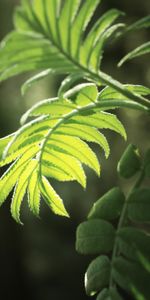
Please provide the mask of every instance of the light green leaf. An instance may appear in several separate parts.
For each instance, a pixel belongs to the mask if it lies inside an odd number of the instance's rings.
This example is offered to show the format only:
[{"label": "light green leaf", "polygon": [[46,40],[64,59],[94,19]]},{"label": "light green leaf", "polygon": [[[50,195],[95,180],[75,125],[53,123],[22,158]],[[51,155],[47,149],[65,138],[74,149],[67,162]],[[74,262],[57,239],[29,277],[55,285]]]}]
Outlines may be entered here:
[{"label": "light green leaf", "polygon": [[40,192],[38,183],[39,179],[38,168],[36,168],[32,174],[29,179],[28,188],[28,202],[30,210],[37,216],[39,216],[40,208]]},{"label": "light green leaf", "polygon": [[13,137],[10,141],[6,147],[4,152],[3,157],[4,158],[15,151],[33,143],[38,143],[39,140],[39,143],[41,139],[44,138],[44,134],[51,128],[51,126],[55,124],[55,122],[50,120],[45,116],[44,117],[42,116],[35,120],[30,122],[22,127],[17,131],[16,132]]},{"label": "light green leaf", "polygon": [[77,107],[72,103],[71,103],[67,100],[58,100],[58,98],[53,98],[51,99],[44,100],[41,102],[36,104],[29,110],[27,112],[24,116],[24,121],[30,116],[39,116],[44,114],[46,115],[50,114],[51,115],[63,115],[68,113],[75,109]]},{"label": "light green leaf", "polygon": [[80,85],[81,89],[78,93],[78,94],[75,100],[76,104],[80,106],[84,106],[90,104],[91,102],[95,102],[97,99],[98,94],[98,90],[96,85],[92,83],[88,83],[90,84]]},{"label": "light green leaf", "polygon": [[61,41],[62,47],[64,50],[65,51],[69,51],[70,47],[70,32],[72,24],[73,21],[76,15],[78,9],[81,2],[81,0],[67,0],[69,1],[64,1],[64,3],[59,19],[59,28]]},{"label": "light green leaf", "polygon": [[50,150],[52,151],[45,150],[43,154],[41,164],[43,160],[44,161],[51,165],[55,167],[60,168],[60,170],[63,170],[74,179],[78,181],[85,189],[86,186],[86,177],[83,169],[79,161],[73,157],[67,154],[62,153],[61,151],[57,151],[53,149]]},{"label": "light green leaf", "polygon": [[[25,0],[17,12],[15,20],[17,29],[9,35],[3,41],[0,53],[0,80],[4,80],[12,76],[28,71],[39,71],[47,69],[51,69],[62,74],[79,74],[84,73],[83,77],[89,80],[91,80],[100,84],[108,85],[120,92],[125,96],[129,96],[131,100],[137,102],[145,107],[149,107],[149,102],[142,97],[126,90],[123,85],[98,69],[94,72],[89,63],[85,64],[84,55],[80,55],[82,51],[88,53],[86,44],[84,47],[84,41],[90,40],[89,36],[84,37],[83,34],[97,6],[102,0],[88,0],[79,7],[80,1],[75,0],[70,2],[66,0],[66,4],[62,5],[60,0],[52,1],[50,8],[49,5],[49,0],[38,0],[31,3],[29,0]],[[107,14],[93,27],[92,36],[92,42],[93,46],[92,51],[100,51],[100,59],[102,56],[103,46],[118,25],[114,27],[109,27],[115,19],[121,13],[116,10],[112,10]],[[64,28],[67,28],[67,32],[64,32]],[[96,66],[98,66],[99,58],[98,59]],[[63,23],[65,27],[61,27]],[[71,24],[69,28],[67,24]],[[69,15],[67,12],[70,10]]]},{"label": "light green leaf", "polygon": [[127,61],[140,56],[150,53],[150,42],[147,42],[143,44],[127,54],[124,58],[123,56],[123,60],[122,58],[121,60],[118,64],[119,68],[120,67]]},{"label": "light green leaf", "polygon": [[57,194],[48,181],[45,177],[42,177],[42,180],[40,184],[40,190],[47,204],[55,214],[62,216],[69,217],[69,216],[63,204],[62,200]]},{"label": "light green leaf", "polygon": [[11,151],[13,152],[11,154],[6,156],[7,157],[3,159],[3,157],[0,162],[0,167],[4,166],[8,164],[9,164],[15,160],[20,156],[24,154],[26,151],[30,149],[31,145],[35,144],[34,142],[32,143],[29,142],[28,144],[28,141],[26,145],[21,145],[23,146],[19,149],[15,151]]},{"label": "light green leaf", "polygon": [[121,23],[114,25],[107,29],[103,34],[100,39],[100,40],[94,48],[91,54],[89,62],[89,67],[93,70],[97,72],[99,72],[98,71],[100,67],[103,53],[103,49],[106,43],[118,29],[123,28],[125,25]]},{"label": "light green leaf", "polygon": [[67,125],[63,125],[60,127],[55,132],[55,134],[64,134],[66,135],[78,137],[89,142],[93,142],[98,144],[104,149],[106,158],[109,156],[110,151],[108,143],[104,135],[98,131],[96,129],[89,126],[84,125],[72,124],[65,124]]},{"label": "light green leaf", "polygon": [[23,96],[26,92],[27,92],[30,87],[39,81],[48,76],[49,76],[49,75],[54,73],[54,71],[50,69],[46,69],[48,70],[43,71],[40,73],[39,73],[26,81],[22,86],[21,91]]},{"label": "light green leaf", "polygon": [[3,138],[0,138],[0,164],[2,159],[3,158],[3,154],[4,150],[13,137],[14,135],[15,134],[10,134],[12,135],[9,135]]},{"label": "light green leaf", "polygon": [[[105,87],[99,94],[98,101],[106,100],[110,100],[116,99],[120,100],[131,99],[128,97],[126,97],[121,94],[123,93],[118,92],[114,89],[110,87]],[[140,95],[146,95],[150,94],[150,89],[147,87],[140,85],[124,85],[125,88],[130,91],[136,93]]]},{"label": "light green leaf", "polygon": [[98,94],[98,90],[96,85],[92,83],[84,83],[76,86],[71,89],[64,94],[65,97],[70,99],[74,102],[76,103],[77,107],[82,107],[91,103],[94,103],[96,101]]},{"label": "light green leaf", "polygon": [[[49,0],[42,1],[43,3],[45,16],[44,20],[44,22],[46,18],[47,25],[53,41],[55,42],[53,43],[59,44],[59,37],[57,28],[59,12],[60,8],[60,0],[51,1],[51,5],[50,5]],[[35,4],[36,2],[36,0],[35,0]]]},{"label": "light green leaf", "polygon": [[11,205],[11,212],[12,216],[18,223],[22,224],[20,218],[20,210],[21,204],[23,200],[24,195],[25,195],[28,183],[28,180],[30,176],[34,171],[35,170],[37,165],[37,161],[35,160],[31,160],[25,167],[22,172],[17,182],[13,195]]},{"label": "light green leaf", "polygon": [[109,283],[110,269],[110,262],[107,256],[100,256],[98,257],[90,263],[90,264],[85,275],[85,286],[87,295],[92,296],[103,288]]},{"label": "light green leaf", "polygon": [[147,16],[139,20],[127,27],[126,32],[133,31],[145,28],[149,28],[150,26],[150,15]]},{"label": "light green leaf", "polygon": [[88,24],[96,8],[100,1],[101,0],[87,0],[82,6],[76,18],[73,23],[72,27],[71,28],[71,53],[73,57],[77,57],[79,53],[80,48],[80,44],[82,36],[82,35]]},{"label": "light green leaf", "polygon": [[108,253],[112,250],[114,242],[115,235],[115,231],[112,225],[109,223],[103,220],[95,219],[96,220],[91,220],[84,222],[79,225],[77,230],[76,245],[76,250],[82,254],[87,254]]},{"label": "light green leaf", "polygon": [[53,178],[59,181],[65,182],[66,181],[71,181],[75,180],[75,178],[62,169],[59,169],[61,168],[53,165],[55,164],[50,164],[52,163],[46,161],[42,161],[42,168],[41,166],[42,174],[46,177]]},{"label": "light green leaf", "polygon": [[[66,94],[67,92],[74,83],[80,79],[82,79],[84,77],[84,73],[80,73],[82,72],[75,74],[74,73],[67,76],[61,83],[60,87],[58,91],[58,98],[65,98],[64,96],[65,92]],[[68,0],[70,1],[72,0]]]},{"label": "light green leaf", "polygon": [[115,9],[112,9],[107,12],[100,18],[98,20],[92,28],[90,32],[88,34],[83,44],[83,46],[81,52],[81,59],[80,57],[82,64],[88,65],[86,64],[88,64],[90,60],[91,54],[94,50],[96,45],[98,44],[102,35],[105,31],[115,20],[120,14],[122,14],[121,12]]},{"label": "light green leaf", "polygon": [[29,147],[31,148],[27,151],[13,163],[10,167],[3,175],[0,179],[0,204],[1,206],[13,188],[16,182],[21,174],[23,170],[26,165],[30,160],[32,158],[36,155],[39,150],[39,147],[37,146],[35,147]]},{"label": "light green leaf", "polygon": [[60,153],[61,151],[74,157],[80,161],[80,162],[85,164],[91,168],[99,175],[100,173],[100,168],[99,163],[95,154],[94,153],[87,144],[80,139],[78,138],[62,135],[60,135],[60,136],[56,138],[52,137],[48,143],[47,146],[49,148],[49,152],[52,148],[53,149],[57,150],[57,146]]},{"label": "light green leaf", "polygon": [[76,116],[72,118],[69,121],[69,123],[75,123],[87,125],[95,127],[99,129],[110,129],[118,133],[120,133],[126,140],[126,132],[124,127],[122,124],[115,115],[109,113],[103,112],[99,112],[95,114],[94,113],[88,116]]}]

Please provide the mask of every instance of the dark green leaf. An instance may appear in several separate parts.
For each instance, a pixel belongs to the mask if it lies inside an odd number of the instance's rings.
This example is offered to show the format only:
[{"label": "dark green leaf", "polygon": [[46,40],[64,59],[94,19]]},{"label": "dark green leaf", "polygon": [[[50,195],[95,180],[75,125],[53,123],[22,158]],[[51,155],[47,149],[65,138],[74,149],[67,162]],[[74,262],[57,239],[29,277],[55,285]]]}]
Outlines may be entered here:
[{"label": "dark green leaf", "polygon": [[97,300],[123,300],[122,297],[121,297],[116,289],[117,288],[112,288],[106,289],[106,288],[100,293],[99,293],[96,299]]},{"label": "dark green leaf", "polygon": [[120,189],[118,188],[113,188],[98,200],[93,206],[89,214],[89,218],[92,219],[98,218],[108,220],[112,220],[118,218],[122,210],[124,203],[125,199],[124,195]]},{"label": "dark green leaf", "polygon": [[94,254],[106,252],[107,253],[111,251],[112,250],[115,236],[115,231],[112,225],[105,221],[96,219],[94,220],[90,220],[80,224],[77,230],[76,248],[78,252],[79,252],[83,254]]},{"label": "dark green leaf", "polygon": [[112,270],[113,277],[116,282],[119,286],[125,290],[128,290],[135,298],[135,299],[139,300],[144,299],[142,300],[149,299],[150,294],[149,273],[146,272],[141,266],[136,263],[133,263],[128,261],[123,258],[119,257],[120,258],[116,258],[113,264],[113,272]]},{"label": "dark green leaf", "polygon": [[150,189],[146,188],[141,188],[143,189],[136,189],[130,196],[128,204],[128,216],[131,220],[141,222],[150,222]]},{"label": "dark green leaf", "polygon": [[121,253],[126,257],[130,259],[135,260],[141,263],[146,270],[150,272],[150,235],[147,234],[143,231],[131,227],[127,227],[119,230],[117,234],[118,238],[118,242]]},{"label": "dark green leaf", "polygon": [[150,177],[150,149],[148,149],[145,155],[144,159],[144,163],[145,175],[148,177]]},{"label": "dark green leaf", "polygon": [[95,293],[99,291],[103,288],[109,283],[110,269],[110,263],[109,259],[105,256],[100,256],[98,257],[90,263],[90,264],[85,275],[85,286],[87,295],[91,296],[95,294]]},{"label": "dark green leaf", "polygon": [[121,176],[125,178],[129,178],[136,174],[140,169],[141,167],[141,163],[140,158],[139,151],[135,145],[130,144],[125,151],[118,164],[118,172]]}]

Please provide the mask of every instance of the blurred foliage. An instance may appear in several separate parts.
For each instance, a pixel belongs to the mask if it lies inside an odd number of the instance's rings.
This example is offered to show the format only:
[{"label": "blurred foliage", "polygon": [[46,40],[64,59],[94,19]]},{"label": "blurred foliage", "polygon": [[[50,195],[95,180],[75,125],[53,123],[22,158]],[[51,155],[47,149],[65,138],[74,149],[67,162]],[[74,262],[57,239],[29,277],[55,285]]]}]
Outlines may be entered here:
[{"label": "blurred foliage", "polygon": [[[108,135],[112,150],[110,158],[106,162],[102,157],[102,177],[99,179],[88,170],[88,185],[85,193],[76,183],[71,183],[66,185],[53,183],[66,201],[66,206],[70,212],[71,216],[71,220],[61,219],[54,216],[43,204],[41,216],[41,220],[29,216],[28,214],[24,213],[25,226],[23,227],[17,225],[11,218],[8,212],[9,201],[4,205],[4,209],[0,210],[0,218],[1,222],[0,231],[1,246],[0,255],[1,264],[0,277],[1,286],[0,295],[1,299],[9,300],[13,298],[17,300],[22,299],[43,300],[54,299],[52,300],[65,299],[88,299],[84,294],[83,275],[87,264],[88,258],[81,257],[76,254],[74,245],[75,241],[75,230],[78,224],[84,219],[92,205],[101,195],[113,186],[119,183],[115,172],[118,160],[122,152],[125,148],[125,142],[114,133]],[[51,97],[55,95],[62,78],[55,77],[51,77],[34,86],[23,99],[20,93],[20,87],[26,76],[26,75],[10,79],[0,85],[0,119],[1,137],[17,129],[19,125],[19,119],[23,112],[34,103],[43,98]],[[147,40],[148,34],[148,30],[141,30],[140,32],[132,34],[115,44],[110,44],[107,48],[103,65],[104,70],[124,83],[131,83],[142,84],[148,86],[150,85],[150,71],[147,56],[135,59],[131,62],[127,63],[121,68],[117,69],[116,65],[122,56],[134,48]],[[128,135],[128,143],[136,144],[143,152],[149,147],[149,140],[150,120],[145,114],[128,110],[119,111],[119,117],[126,127]],[[95,18],[104,11],[113,7],[120,9],[127,14],[126,18],[129,24],[150,13],[150,2],[147,0],[136,0],[136,6],[129,0],[124,1],[112,0],[106,0],[98,10]],[[12,14],[14,7],[21,1],[13,0],[0,0],[0,40],[4,37],[6,33],[10,31],[12,27]],[[128,189],[132,182],[130,182],[124,189]]]}]

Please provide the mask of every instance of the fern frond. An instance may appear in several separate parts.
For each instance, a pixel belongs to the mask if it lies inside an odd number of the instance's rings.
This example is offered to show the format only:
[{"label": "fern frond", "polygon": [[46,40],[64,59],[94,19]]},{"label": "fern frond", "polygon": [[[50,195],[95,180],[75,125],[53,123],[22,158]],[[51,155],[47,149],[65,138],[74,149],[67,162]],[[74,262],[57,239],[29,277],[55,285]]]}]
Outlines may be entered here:
[{"label": "fern frond", "polygon": [[[79,7],[80,1],[74,0],[58,1],[60,2],[55,1],[49,6],[49,0],[40,0],[31,2],[29,1],[22,1],[22,6],[17,9],[14,15],[14,19],[15,31],[13,32],[3,41],[0,56],[3,60],[0,67],[1,77],[0,75],[1,80],[19,73],[25,71],[37,70],[45,68],[50,68],[60,72],[58,73],[72,73],[82,71],[82,60],[80,59],[81,49],[88,54],[89,60],[95,48],[95,46],[91,52],[91,46],[88,52],[87,50],[87,43],[89,37],[83,39],[83,34],[97,6],[102,1],[98,0],[88,0]],[[94,32],[94,44],[97,45],[99,38],[111,24],[121,13],[116,10],[112,10],[101,19],[99,21],[93,30]],[[62,9],[60,10],[60,5],[61,3]],[[92,31],[89,36],[93,35]],[[100,60],[98,56],[96,60]]]},{"label": "fern frond", "polygon": [[[0,140],[0,146],[2,152],[0,166],[13,162],[12,165],[0,180],[1,202],[2,204],[14,186],[16,186],[11,207],[12,215],[20,223],[20,208],[23,197],[26,191],[28,192],[28,201],[30,209],[34,214],[39,215],[40,201],[40,195],[43,196],[47,204],[51,207],[53,211],[61,215],[65,215],[65,210],[62,206],[62,202],[49,183],[46,178],[53,178],[60,181],[76,181],[86,188],[86,176],[82,165],[86,165],[94,171],[99,177],[100,173],[100,164],[95,154],[88,143],[95,143],[101,147],[104,151],[106,158],[110,155],[110,150],[108,142],[103,133],[98,130],[109,129],[114,131],[126,139],[126,133],[124,127],[115,115],[108,113],[102,111],[100,102],[98,99],[98,91],[96,85],[92,84],[83,84],[67,92],[68,96],[71,95],[70,99],[60,98],[48,99],[33,106],[22,118],[22,124],[30,117],[35,117],[35,119],[25,124],[17,131],[12,135]],[[36,165],[33,173],[32,166]],[[10,179],[13,175],[13,180]]]},{"label": "fern frond", "polygon": [[123,14],[119,10],[113,9],[104,14],[93,26],[89,33],[84,34],[88,24],[101,0],[96,0],[83,2],[76,0],[55,1],[51,3],[47,0],[35,0],[31,2],[29,0],[25,0],[20,7],[17,8],[14,14],[14,22],[15,30],[8,35],[2,42],[0,52],[0,80],[4,80],[12,76],[29,71],[44,71],[28,81],[23,87],[23,92],[34,82],[47,75],[51,72],[55,72],[61,74],[69,74],[75,76],[76,80],[80,79],[82,73],[82,78],[95,81],[100,85],[107,85],[112,87],[123,94],[127,96],[134,101],[142,104],[146,107],[150,107],[149,101],[144,98],[129,91],[118,82],[99,70],[102,60],[104,47],[111,37],[115,38],[114,32],[121,30],[123,24],[112,25],[117,18]]}]

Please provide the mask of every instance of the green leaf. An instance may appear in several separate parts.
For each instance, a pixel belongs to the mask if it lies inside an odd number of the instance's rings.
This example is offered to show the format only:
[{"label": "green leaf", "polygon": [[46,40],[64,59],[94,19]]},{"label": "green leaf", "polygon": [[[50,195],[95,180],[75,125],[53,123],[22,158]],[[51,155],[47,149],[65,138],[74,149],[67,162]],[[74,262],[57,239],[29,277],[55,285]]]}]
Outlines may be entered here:
[{"label": "green leaf", "polygon": [[13,137],[7,145],[7,146],[4,151],[3,156],[4,159],[9,155],[13,153],[19,149],[21,149],[33,143],[38,143],[44,136],[45,131],[47,132],[50,127],[55,124],[55,122],[48,119],[47,116],[42,116],[30,122],[22,127],[17,131],[16,132]]},{"label": "green leaf", "polygon": [[[150,43],[148,42],[144,44],[143,44],[127,54],[126,56],[122,58],[118,64],[119,68],[121,66],[127,61],[139,56],[146,54],[150,52]],[[149,15],[139,20],[127,27],[123,33],[124,34],[128,33],[127,34],[131,31],[134,31],[139,30],[145,28],[149,28],[150,26],[150,17]]]},{"label": "green leaf", "polygon": [[3,138],[0,138],[0,162],[1,164],[1,160],[3,159],[3,154],[4,150],[13,137],[14,135],[15,134],[10,134],[12,135],[9,135]]},{"label": "green leaf", "polygon": [[67,0],[69,1],[64,1],[64,4],[62,9],[61,14],[59,18],[59,28],[61,40],[62,48],[65,50],[63,51],[68,51],[70,48],[70,29],[72,25],[72,23],[75,17],[80,4],[81,0]]},{"label": "green leaf", "polygon": [[128,216],[131,220],[139,222],[150,222],[150,215],[149,211],[150,207],[150,189],[146,188],[141,188],[143,189],[136,189],[130,196],[128,204]]},{"label": "green leaf", "polygon": [[[123,85],[106,74],[95,69],[94,73],[92,68],[88,60],[84,61],[84,57],[83,53],[88,53],[88,58],[92,58],[89,54],[90,47],[87,43],[88,40],[93,46],[92,51],[92,55],[95,67],[95,57],[94,52],[99,55],[101,60],[105,43],[109,39],[111,35],[120,25],[110,26],[115,19],[121,14],[118,10],[112,10],[106,14],[94,25],[89,35],[84,35],[85,30],[96,8],[102,0],[88,0],[79,7],[80,1],[74,0],[66,0],[62,6],[60,0],[55,1],[51,3],[51,7],[49,7],[49,0],[38,0],[31,3],[29,0],[25,0],[15,14],[14,21],[16,30],[10,34],[3,40],[0,53],[0,80],[4,80],[12,76],[29,71],[38,71],[49,69],[61,74],[79,74],[83,73],[84,77],[100,84],[108,85],[119,91],[124,95],[129,95],[131,100],[135,101],[144,106],[149,108],[149,102],[140,96],[126,90]],[[98,66],[99,56],[96,63],[96,67]]]},{"label": "green leaf", "polygon": [[139,20],[127,27],[126,32],[133,31],[145,28],[149,28],[150,26],[150,15],[147,16]]},{"label": "green leaf", "polygon": [[21,204],[23,200],[24,195],[25,195],[28,183],[29,178],[32,173],[33,173],[36,168],[37,164],[37,161],[35,160],[31,160],[25,167],[22,172],[17,182],[14,192],[11,204],[11,212],[12,216],[18,223],[22,224],[20,218],[20,210]]},{"label": "green leaf", "polygon": [[61,151],[74,157],[94,170],[98,175],[100,174],[100,170],[99,163],[95,154],[94,153],[87,144],[80,139],[78,138],[62,135],[60,135],[58,139],[58,136],[57,138],[52,137],[46,146],[50,149],[48,150],[53,149]]},{"label": "green leaf", "polygon": [[112,225],[106,221],[102,220],[94,219],[96,220],[91,220],[84,222],[80,224],[77,230],[76,246],[76,250],[82,254],[87,254],[108,253],[112,250],[115,236],[115,231]]},{"label": "green leaf", "polygon": [[79,161],[73,157],[67,154],[62,153],[61,151],[57,151],[53,149],[50,150],[52,151],[45,151],[43,154],[42,160],[46,162],[47,162],[47,164],[51,166],[51,165],[55,167],[55,166],[61,170],[63,170],[70,176],[75,180],[77,180],[85,189],[86,185],[86,177],[83,169]]},{"label": "green leaf", "polygon": [[53,99],[43,100],[42,102],[35,104],[32,108],[27,111],[23,118],[24,123],[25,121],[29,116],[33,116],[48,115],[48,114],[53,115],[63,115],[69,113],[77,107],[73,104],[69,102],[71,101],[65,100],[59,101],[58,98],[51,98]]},{"label": "green leaf", "polygon": [[82,6],[76,18],[73,23],[72,27],[71,28],[71,53],[73,57],[77,57],[79,52],[82,35],[86,28],[97,6],[100,2],[100,0],[93,0],[92,2],[89,0],[87,0]]},{"label": "green leaf", "polygon": [[110,288],[109,290],[105,288],[102,292],[99,293],[96,299],[97,300],[123,300],[117,291],[116,288]]},{"label": "green leaf", "polygon": [[119,257],[120,258],[116,258],[113,264],[113,277],[116,282],[119,286],[125,290],[127,290],[138,300],[144,299],[148,299],[149,297],[150,292],[149,279],[149,274],[144,270],[139,265],[135,263],[129,262],[123,258]]},{"label": "green leaf", "polygon": [[110,269],[110,263],[109,259],[105,256],[100,256],[98,257],[90,263],[90,264],[85,275],[85,286],[87,295],[92,296],[103,288],[109,283]]},{"label": "green leaf", "polygon": [[144,163],[145,175],[148,177],[150,177],[150,149],[148,149],[145,155],[144,159]]},{"label": "green leaf", "polygon": [[79,72],[79,73],[76,74],[75,72],[75,74],[73,73],[67,76],[61,83],[60,87],[58,91],[58,98],[65,98],[64,96],[65,92],[66,94],[67,92],[74,83],[80,79],[82,79],[84,77],[84,73]]},{"label": "green leaf", "polygon": [[90,32],[88,34],[85,40],[82,48],[81,57],[81,62],[87,65],[87,63],[89,63],[91,55],[95,48],[95,47],[99,42],[101,37],[109,26],[110,26],[121,13],[121,12],[115,9],[112,9],[107,12],[100,18],[98,20],[92,28]]},{"label": "green leaf", "polygon": [[98,218],[106,220],[111,220],[115,219],[119,217],[123,207],[125,199],[124,195],[120,189],[118,188],[113,188],[98,200],[93,206],[89,214],[89,219],[93,219]]},{"label": "green leaf", "polygon": [[109,156],[110,150],[108,143],[104,135],[98,131],[96,129],[89,126],[83,125],[73,124],[65,124],[67,125],[63,125],[60,127],[55,132],[55,134],[64,134],[66,135],[78,137],[84,140],[89,142],[93,142],[98,144],[104,149],[106,158]]},{"label": "green leaf", "polygon": [[103,55],[103,49],[106,43],[114,34],[120,28],[124,27],[124,24],[120,23],[113,26],[112,26],[105,31],[102,36],[99,42],[95,47],[92,52],[91,55],[89,63],[89,65],[94,71],[98,72],[98,71],[100,67]]},{"label": "green leaf", "polygon": [[36,169],[32,174],[30,177],[28,185],[28,202],[30,210],[38,217],[39,216],[40,208],[40,192],[38,183],[39,179],[38,169]]},{"label": "green leaf", "polygon": [[76,104],[80,106],[84,106],[90,104],[91,102],[95,102],[97,99],[98,94],[98,90],[96,85],[92,83],[87,84],[81,85],[80,84],[81,89],[77,96],[75,100]]},{"label": "green leaf", "polygon": [[62,169],[59,168],[61,167],[54,166],[54,164],[43,160],[42,163],[42,168],[41,166],[42,174],[46,177],[53,178],[59,181],[65,182],[66,181],[72,181],[76,179],[71,175],[70,175],[65,171]]},{"label": "green leaf", "polygon": [[[125,97],[122,93],[118,92],[114,89],[110,87],[105,87],[99,94],[98,101],[107,100],[111,100],[116,99],[121,100],[130,99],[130,97]],[[150,94],[150,89],[147,87],[140,85],[131,85],[127,84],[129,85],[124,85],[125,88],[130,91],[136,93],[140,95],[146,95]]]},{"label": "green leaf", "polygon": [[35,146],[37,147],[29,147],[31,148],[27,151],[12,164],[9,168],[3,175],[0,179],[0,204],[1,206],[13,188],[22,172],[24,168],[28,163],[36,154],[39,150],[39,147]]},{"label": "green leaf", "polygon": [[46,69],[48,70],[45,70],[29,79],[23,84],[21,90],[23,96],[28,90],[33,85],[39,81],[43,79],[51,74],[55,73],[54,72],[54,71],[50,69]]},{"label": "green leaf", "polygon": [[97,99],[98,94],[98,90],[96,85],[92,83],[83,83],[85,84],[80,84],[74,87],[70,90],[66,92],[64,96],[72,100],[73,97],[73,100],[76,104],[77,106],[82,107],[91,103],[94,103]]},{"label": "green leaf", "polygon": [[115,115],[109,113],[103,112],[97,112],[99,113],[94,113],[90,115],[86,116],[76,116],[72,118],[69,121],[69,123],[75,123],[92,126],[97,128],[100,129],[110,129],[118,133],[126,139],[126,132],[124,127],[122,124]]},{"label": "green leaf", "polygon": [[141,264],[146,270],[150,272],[150,236],[143,231],[131,227],[127,227],[119,230],[117,234],[118,238],[118,242],[121,253],[126,257],[130,259],[135,260],[141,263]]},{"label": "green leaf", "polygon": [[62,200],[55,191],[45,177],[42,177],[42,180],[40,184],[40,190],[47,204],[55,214],[62,216],[68,217],[69,216],[63,204]]},{"label": "green leaf", "polygon": [[129,178],[136,174],[141,168],[141,163],[139,151],[135,145],[130,144],[125,151],[122,156],[118,164],[118,165],[117,169],[119,174],[124,178]]},{"label": "green leaf", "polygon": [[97,300],[112,300],[110,297],[108,289],[104,288],[106,289],[101,290],[103,291],[99,293],[96,299]]},{"label": "green leaf", "polygon": [[118,64],[119,67],[121,67],[125,62],[134,58],[140,56],[150,53],[150,42],[147,42],[143,44],[127,54]]},{"label": "green leaf", "polygon": [[[113,300],[123,300],[123,299],[118,292],[116,288],[110,288],[110,292],[111,298]],[[100,299],[99,298],[99,300],[100,300]]]}]

